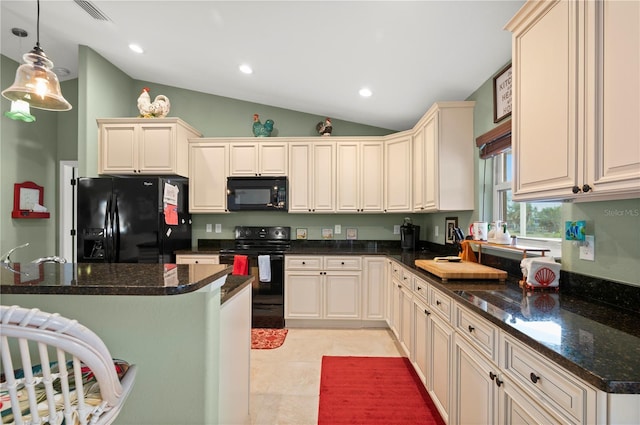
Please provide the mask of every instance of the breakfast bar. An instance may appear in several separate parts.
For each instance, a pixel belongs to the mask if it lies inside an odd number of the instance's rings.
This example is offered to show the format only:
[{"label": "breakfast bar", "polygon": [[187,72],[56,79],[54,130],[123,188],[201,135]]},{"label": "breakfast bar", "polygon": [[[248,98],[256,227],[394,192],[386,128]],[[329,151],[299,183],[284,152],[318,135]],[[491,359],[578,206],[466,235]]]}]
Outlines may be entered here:
[{"label": "breakfast bar", "polygon": [[[75,319],[95,332],[103,339],[113,356],[138,365],[138,372],[133,390],[116,422],[123,424],[217,424],[222,413],[219,401],[221,389],[221,358],[225,358],[224,306],[241,309],[246,308],[245,316],[250,317],[250,276],[231,276],[232,267],[227,265],[121,264],[68,263],[64,264],[44,263],[40,265],[14,264],[0,269],[2,304],[38,309]],[[247,367],[250,344],[250,334],[248,324],[245,337],[239,342],[246,347]],[[239,304],[236,299],[248,300]]]}]

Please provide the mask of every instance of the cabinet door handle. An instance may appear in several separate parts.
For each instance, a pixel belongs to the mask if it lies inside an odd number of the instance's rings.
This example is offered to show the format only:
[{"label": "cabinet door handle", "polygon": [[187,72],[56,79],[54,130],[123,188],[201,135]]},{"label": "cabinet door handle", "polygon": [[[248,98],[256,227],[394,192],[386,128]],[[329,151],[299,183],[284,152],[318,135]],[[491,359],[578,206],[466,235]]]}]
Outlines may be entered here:
[{"label": "cabinet door handle", "polygon": [[572,192],[575,194],[579,193],[581,189],[580,188],[580,187],[576,185],[572,187]]},{"label": "cabinet door handle", "polygon": [[436,305],[440,306],[441,305],[441,301],[437,300],[436,301]]},{"label": "cabinet door handle", "polygon": [[424,312],[428,317],[431,313],[427,310],[425,308]]},{"label": "cabinet door handle", "polygon": [[541,377],[537,376],[533,371],[530,375],[530,378],[531,380],[534,384],[537,383],[540,378]]},{"label": "cabinet door handle", "polygon": [[198,264],[198,260],[195,260],[195,264]]},{"label": "cabinet door handle", "polygon": [[469,325],[468,328],[469,332],[473,332],[475,329],[473,326]]},{"label": "cabinet door handle", "polygon": [[498,387],[500,387],[503,383],[503,381],[497,378],[497,375],[495,381],[495,382]]},{"label": "cabinet door handle", "polygon": [[417,291],[420,291],[422,288],[418,286],[417,287]]},{"label": "cabinet door handle", "polygon": [[489,372],[489,376],[492,381],[496,379],[495,378],[498,376],[492,372]]},{"label": "cabinet door handle", "polygon": [[398,289],[399,288],[403,287],[401,285],[397,285]]},{"label": "cabinet door handle", "polygon": [[346,263],[342,262],[341,261],[341,265],[344,265]]},{"label": "cabinet door handle", "polygon": [[584,184],[582,188],[582,191],[585,193],[589,192],[591,189],[590,185],[586,184]]}]

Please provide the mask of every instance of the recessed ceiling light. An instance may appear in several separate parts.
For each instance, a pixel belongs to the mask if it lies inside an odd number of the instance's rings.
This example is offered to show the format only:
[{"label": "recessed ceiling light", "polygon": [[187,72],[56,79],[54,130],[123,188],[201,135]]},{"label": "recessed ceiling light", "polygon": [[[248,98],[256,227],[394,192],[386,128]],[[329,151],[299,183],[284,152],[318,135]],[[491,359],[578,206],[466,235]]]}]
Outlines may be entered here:
[{"label": "recessed ceiling light", "polygon": [[366,88],[361,88],[359,91],[360,96],[365,97],[371,97],[372,95],[372,91],[368,88],[364,87]]},{"label": "recessed ceiling light", "polygon": [[248,65],[247,64],[243,64],[239,66],[239,70],[243,73],[246,74],[252,74],[253,72],[252,68]]},{"label": "recessed ceiling light", "polygon": [[145,52],[144,51],[141,46],[140,46],[136,44],[129,44],[129,47],[133,52],[141,54]]}]

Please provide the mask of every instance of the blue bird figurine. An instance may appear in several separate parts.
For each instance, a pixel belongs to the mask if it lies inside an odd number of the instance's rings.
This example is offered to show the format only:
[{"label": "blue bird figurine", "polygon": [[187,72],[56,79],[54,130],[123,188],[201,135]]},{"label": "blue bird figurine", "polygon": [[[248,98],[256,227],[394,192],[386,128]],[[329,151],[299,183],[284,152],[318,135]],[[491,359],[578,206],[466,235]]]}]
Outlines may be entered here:
[{"label": "blue bird figurine", "polygon": [[269,137],[273,130],[274,125],[274,121],[270,119],[266,120],[264,124],[261,123],[258,114],[253,114],[253,133],[255,137]]}]

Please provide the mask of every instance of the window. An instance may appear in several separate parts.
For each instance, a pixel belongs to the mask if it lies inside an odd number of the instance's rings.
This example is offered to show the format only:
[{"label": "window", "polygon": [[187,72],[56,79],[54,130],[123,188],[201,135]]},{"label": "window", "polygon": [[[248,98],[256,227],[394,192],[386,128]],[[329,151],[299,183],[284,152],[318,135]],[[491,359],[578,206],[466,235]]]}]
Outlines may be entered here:
[{"label": "window", "polygon": [[561,208],[562,202],[513,202],[512,197],[512,184],[513,166],[511,148],[493,157],[494,163],[494,183],[493,187],[494,207],[493,219],[507,221],[509,233],[525,241],[527,246],[538,247],[545,247],[551,249],[551,255],[559,258],[563,230],[562,225]]}]

